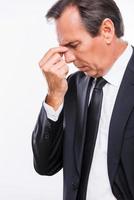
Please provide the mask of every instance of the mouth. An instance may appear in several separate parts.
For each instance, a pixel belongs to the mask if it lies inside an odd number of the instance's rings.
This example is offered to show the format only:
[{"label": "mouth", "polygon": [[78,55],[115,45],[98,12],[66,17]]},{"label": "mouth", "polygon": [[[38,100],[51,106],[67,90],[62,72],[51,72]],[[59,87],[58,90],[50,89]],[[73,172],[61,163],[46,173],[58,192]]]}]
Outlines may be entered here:
[{"label": "mouth", "polygon": [[78,67],[77,65],[77,68],[81,71],[86,72],[90,70],[89,67],[90,66],[80,66]]},{"label": "mouth", "polygon": [[76,62],[72,63],[80,70],[84,70],[82,69],[87,68],[89,69],[90,68],[88,64],[87,66],[86,62],[85,64],[83,63],[84,64],[80,63],[82,64]]}]

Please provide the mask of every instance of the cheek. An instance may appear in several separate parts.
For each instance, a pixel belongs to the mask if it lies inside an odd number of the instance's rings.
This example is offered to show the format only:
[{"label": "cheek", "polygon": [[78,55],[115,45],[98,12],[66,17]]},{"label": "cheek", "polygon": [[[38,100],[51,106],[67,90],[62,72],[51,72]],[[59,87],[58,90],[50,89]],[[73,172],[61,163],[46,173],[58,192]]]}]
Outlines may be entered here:
[{"label": "cheek", "polygon": [[102,48],[100,51],[100,47],[99,49],[98,45],[95,44],[93,45],[88,48],[87,49],[84,53],[84,57],[87,61],[87,62],[91,63],[90,62],[93,64],[98,64],[96,63],[100,62],[100,58],[102,53]]},{"label": "cheek", "polygon": [[84,48],[84,47],[80,49],[76,52],[76,58],[79,60],[86,61],[90,60],[92,56],[92,51],[88,48]]},{"label": "cheek", "polygon": [[93,52],[88,50],[87,51],[81,52],[79,55],[79,59],[85,63],[89,64],[92,63],[93,59]]},{"label": "cheek", "polygon": [[94,61],[95,63],[98,59],[99,55],[99,50],[98,43],[95,39],[94,41],[91,41],[87,43],[85,43],[78,49],[77,49],[75,53],[76,53],[76,56],[77,60],[82,61],[85,63],[89,64],[93,63],[91,64],[95,64]]}]

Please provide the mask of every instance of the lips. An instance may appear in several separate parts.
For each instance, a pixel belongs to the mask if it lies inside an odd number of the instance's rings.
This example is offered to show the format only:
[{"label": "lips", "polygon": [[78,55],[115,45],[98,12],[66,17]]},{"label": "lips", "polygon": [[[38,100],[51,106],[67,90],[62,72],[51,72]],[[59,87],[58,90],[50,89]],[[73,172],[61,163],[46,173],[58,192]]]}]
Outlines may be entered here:
[{"label": "lips", "polygon": [[75,61],[74,65],[81,71],[85,72],[89,71],[89,66],[85,65],[81,65],[80,63],[76,63]]},{"label": "lips", "polygon": [[73,64],[79,69],[81,69],[87,67],[85,66],[80,66],[77,64]]},{"label": "lips", "polygon": [[87,66],[77,66],[77,68],[81,71],[85,71],[83,72],[89,71],[89,67]]}]

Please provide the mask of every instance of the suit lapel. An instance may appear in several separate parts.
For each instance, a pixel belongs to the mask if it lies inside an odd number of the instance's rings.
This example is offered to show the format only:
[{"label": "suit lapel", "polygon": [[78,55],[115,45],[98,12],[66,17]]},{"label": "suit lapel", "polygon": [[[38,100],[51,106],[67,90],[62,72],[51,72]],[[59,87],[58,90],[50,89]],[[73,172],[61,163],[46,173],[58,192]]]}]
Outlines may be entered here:
[{"label": "suit lapel", "polygon": [[131,58],[126,70],[118,93],[113,111],[112,117],[111,119],[109,132],[108,149],[108,171],[111,185],[113,185],[114,178],[119,161],[123,142],[124,132],[125,126],[126,124],[132,109],[134,106],[134,54]]},{"label": "suit lapel", "polygon": [[76,107],[77,111],[76,124],[76,128],[74,144],[74,156],[76,167],[78,174],[79,175],[80,175],[82,160],[84,144],[85,141],[86,125],[87,112],[88,106],[89,96],[90,88],[91,84],[90,83],[91,78],[88,78],[90,77],[84,75],[84,76],[80,78],[77,82],[77,103]]}]

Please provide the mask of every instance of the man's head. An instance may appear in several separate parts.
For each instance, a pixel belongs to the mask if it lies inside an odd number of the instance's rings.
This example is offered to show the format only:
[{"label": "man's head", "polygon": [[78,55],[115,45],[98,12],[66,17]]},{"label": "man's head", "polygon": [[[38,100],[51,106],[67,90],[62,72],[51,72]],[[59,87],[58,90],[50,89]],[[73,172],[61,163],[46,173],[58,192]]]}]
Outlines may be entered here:
[{"label": "man's head", "polygon": [[57,20],[62,14],[67,7],[73,5],[71,6],[76,6],[78,10],[81,17],[81,19],[87,30],[92,36],[96,36],[99,34],[99,30],[102,23],[104,19],[108,18],[112,20],[113,24],[114,22],[116,36],[119,37],[123,36],[124,32],[124,27],[121,14],[119,9],[116,4],[113,0],[59,0],[48,12],[46,16],[49,20],[49,18],[53,18]]},{"label": "man's head", "polygon": [[[119,10],[117,6],[113,0],[59,0],[48,12],[46,16],[48,19],[53,18],[55,19],[58,38],[60,45],[68,47],[68,51],[64,55],[67,63],[72,62],[81,70],[92,76],[96,77],[104,74],[108,69],[114,60],[117,55],[115,55],[115,49],[116,44],[119,44],[120,37],[124,35],[124,28],[122,18]],[[113,53],[113,55],[109,54]]]}]

